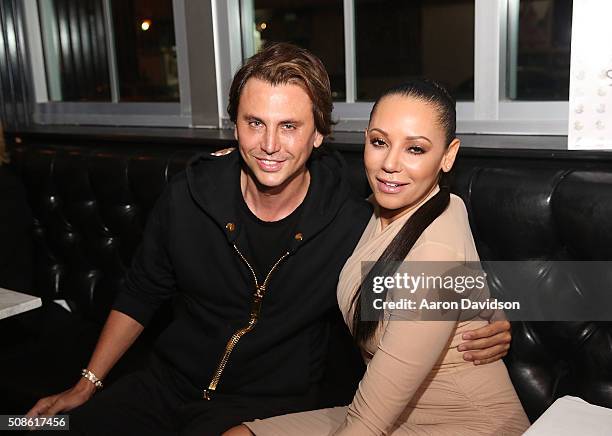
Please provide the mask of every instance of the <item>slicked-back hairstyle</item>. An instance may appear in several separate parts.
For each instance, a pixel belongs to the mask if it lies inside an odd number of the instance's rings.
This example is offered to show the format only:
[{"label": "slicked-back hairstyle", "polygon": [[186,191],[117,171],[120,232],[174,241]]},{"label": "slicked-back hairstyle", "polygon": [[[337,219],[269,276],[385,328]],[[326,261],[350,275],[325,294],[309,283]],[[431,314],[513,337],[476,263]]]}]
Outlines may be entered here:
[{"label": "slicked-back hairstyle", "polygon": [[424,78],[410,80],[406,82],[388,89],[377,99],[370,114],[370,120],[374,113],[379,102],[386,97],[396,95],[414,98],[434,106],[438,113],[438,122],[445,132],[446,147],[456,138],[456,101],[446,89],[436,81]]},{"label": "slicked-back hairstyle", "polygon": [[[362,346],[372,339],[381,324],[382,311],[374,315],[380,316],[378,320],[364,320],[362,316],[362,310],[373,307],[373,292],[371,292],[373,278],[379,276],[392,276],[396,272],[398,264],[393,262],[403,262],[412,248],[421,235],[432,222],[445,211],[450,202],[450,192],[447,180],[443,180],[444,173],[440,173],[439,178],[440,191],[420,206],[406,222],[386,248],[363,280],[352,300],[354,310],[353,317],[353,336],[358,345]],[[373,107],[370,116],[371,120],[379,102],[386,97],[398,95],[417,99],[433,106],[437,110],[439,126],[445,131],[446,148],[456,138],[456,105],[455,101],[445,88],[434,81],[426,79],[415,79],[391,88],[386,91],[378,98]],[[377,294],[376,298],[386,299],[386,290],[381,294]]]},{"label": "slicked-back hairstyle", "polygon": [[231,120],[236,124],[240,96],[245,85],[250,78],[256,78],[274,85],[295,84],[303,88],[310,98],[313,105],[313,113],[316,129],[321,135],[330,135],[332,127],[332,113],[333,105],[329,77],[321,60],[307,50],[288,43],[275,43],[264,47],[261,51],[249,58],[235,75],[231,84],[227,111]]}]

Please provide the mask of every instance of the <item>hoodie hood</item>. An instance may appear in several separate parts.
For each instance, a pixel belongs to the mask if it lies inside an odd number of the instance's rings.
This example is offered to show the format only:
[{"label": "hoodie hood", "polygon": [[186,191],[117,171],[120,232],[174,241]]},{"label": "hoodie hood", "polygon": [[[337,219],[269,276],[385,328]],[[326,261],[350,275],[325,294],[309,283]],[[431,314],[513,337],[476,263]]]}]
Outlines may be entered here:
[{"label": "hoodie hood", "polygon": [[[235,151],[223,156],[215,156],[207,153],[195,156],[189,163],[186,171],[189,190],[192,197],[199,207],[217,223],[226,235],[229,241],[233,243],[239,234],[242,226],[238,221],[238,206],[233,195],[237,186],[240,186],[240,174],[242,159],[239,152]],[[351,193],[347,175],[347,166],[341,154],[324,146],[314,150],[307,164],[310,174],[309,192],[304,201],[297,229],[302,235],[302,239],[293,241],[289,250],[293,251],[317,234],[333,220]],[[235,224],[232,228],[228,223]]]}]

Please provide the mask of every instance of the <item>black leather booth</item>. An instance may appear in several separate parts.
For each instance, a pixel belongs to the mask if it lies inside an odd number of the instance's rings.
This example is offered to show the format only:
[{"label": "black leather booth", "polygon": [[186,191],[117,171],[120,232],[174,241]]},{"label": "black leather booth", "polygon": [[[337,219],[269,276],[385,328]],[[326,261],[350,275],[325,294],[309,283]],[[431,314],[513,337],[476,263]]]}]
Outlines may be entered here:
[{"label": "black leather booth", "polygon": [[[38,321],[49,328],[26,337],[13,338],[0,360],[0,413],[23,413],[38,397],[64,389],[78,378],[79,369],[86,363],[98,332],[141,236],[148,213],[170,177],[181,169],[193,153],[221,148],[224,143],[166,145],[91,143],[79,145],[49,144],[38,139],[21,143],[13,151],[13,167],[23,181],[34,216],[35,272],[33,293],[41,295],[45,301],[65,299],[74,312],[69,316],[58,306],[52,306]],[[481,257],[490,260],[538,260],[541,267],[531,272],[538,285],[535,290],[547,298],[587,298],[592,289],[577,279],[567,286],[559,286],[559,280],[545,272],[547,263],[557,260],[612,260],[612,157],[602,153],[580,155],[564,152],[472,149],[463,148],[455,170],[453,190],[464,199],[469,211],[473,231]],[[570,394],[603,406],[612,407],[612,322],[518,322],[513,324],[513,343],[506,362],[521,400],[531,420],[535,419],[559,396]],[[338,146],[350,164],[354,188],[365,197],[369,191],[361,164],[361,147],[355,144]],[[154,327],[112,373],[112,378],[138,366],[156,332]],[[597,279],[599,286],[612,292],[612,274]],[[165,313],[155,325],[162,329]]]}]

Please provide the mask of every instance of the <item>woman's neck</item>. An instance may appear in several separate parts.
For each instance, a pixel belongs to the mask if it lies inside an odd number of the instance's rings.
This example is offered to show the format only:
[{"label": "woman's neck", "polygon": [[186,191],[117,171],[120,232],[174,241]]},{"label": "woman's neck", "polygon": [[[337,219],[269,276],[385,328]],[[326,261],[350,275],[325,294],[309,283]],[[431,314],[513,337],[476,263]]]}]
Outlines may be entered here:
[{"label": "woman's neck", "polygon": [[424,196],[417,202],[399,209],[388,209],[378,206],[379,210],[379,214],[381,225],[381,230],[383,230],[395,221],[409,214],[411,215],[413,213],[434,194],[439,190],[438,184],[434,184],[425,196]]}]

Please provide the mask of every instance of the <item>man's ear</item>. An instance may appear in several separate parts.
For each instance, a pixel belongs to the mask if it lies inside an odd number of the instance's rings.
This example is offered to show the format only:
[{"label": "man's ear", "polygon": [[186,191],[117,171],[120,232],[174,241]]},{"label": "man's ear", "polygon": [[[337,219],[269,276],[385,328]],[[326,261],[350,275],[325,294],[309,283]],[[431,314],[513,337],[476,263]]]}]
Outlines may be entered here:
[{"label": "man's ear", "polygon": [[315,131],[314,146],[314,148],[316,148],[320,147],[324,139],[324,135],[317,131]]},{"label": "man's ear", "polygon": [[455,138],[448,146],[442,159],[441,166],[441,170],[444,172],[449,172],[452,168],[454,164],[461,143],[459,139]]}]

